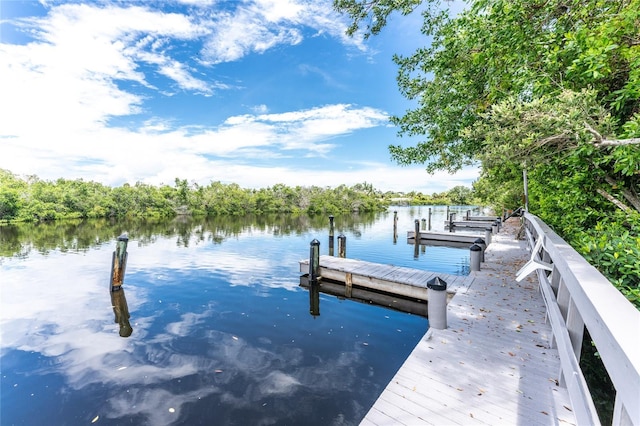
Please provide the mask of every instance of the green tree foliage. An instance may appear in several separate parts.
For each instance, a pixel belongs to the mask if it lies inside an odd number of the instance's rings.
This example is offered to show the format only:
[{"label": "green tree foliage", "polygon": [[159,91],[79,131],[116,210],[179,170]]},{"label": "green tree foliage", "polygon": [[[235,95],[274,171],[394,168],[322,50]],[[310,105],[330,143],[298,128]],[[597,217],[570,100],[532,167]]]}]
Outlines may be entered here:
[{"label": "green tree foliage", "polygon": [[[481,164],[481,178],[473,185],[477,196],[498,207],[514,208],[522,203],[522,173],[525,168],[529,171],[530,208],[590,260],[632,300],[637,301],[639,279],[635,269],[627,267],[638,253],[638,231],[640,166],[640,0],[469,0],[465,9],[455,16],[437,12],[441,5],[438,1],[426,0],[422,34],[432,39],[430,46],[418,49],[413,55],[393,58],[398,66],[398,85],[403,95],[416,102],[416,107],[391,120],[400,128],[399,134],[424,138],[414,146],[390,145],[391,156],[400,164],[425,164],[428,172],[441,169],[453,172],[466,165]],[[362,23],[371,22],[366,28],[369,35],[381,31],[387,17],[394,11],[405,13],[414,2],[382,0],[334,1],[337,9],[349,14],[353,19],[352,34]]]},{"label": "green tree foliage", "polygon": [[240,216],[250,213],[306,213],[310,214],[352,212],[370,212],[383,210],[388,204],[383,195],[366,182],[349,187],[342,185],[336,188],[306,187],[290,187],[280,184],[257,190],[242,188],[238,185],[213,182],[206,186],[190,185],[186,179],[176,178],[174,187],[166,185],[155,186],[139,182],[134,185],[127,184],[113,188],[95,182],[59,179],[53,182],[41,180],[34,176],[23,179],[5,170],[0,170],[0,222],[19,221],[46,221],[75,218],[138,217],[152,218],[171,217],[178,215],[213,216],[220,215]]}]

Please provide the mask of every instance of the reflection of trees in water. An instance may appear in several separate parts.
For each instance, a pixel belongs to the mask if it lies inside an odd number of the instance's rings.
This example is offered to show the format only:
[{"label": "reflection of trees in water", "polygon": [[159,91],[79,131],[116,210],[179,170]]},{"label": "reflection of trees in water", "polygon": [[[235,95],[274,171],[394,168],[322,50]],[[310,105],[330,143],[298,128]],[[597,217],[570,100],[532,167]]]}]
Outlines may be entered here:
[{"label": "reflection of trees in water", "polygon": [[[168,238],[177,237],[176,245],[186,247],[193,243],[206,242],[221,244],[228,238],[237,236],[250,231],[272,234],[274,237],[326,232],[329,225],[328,216],[321,215],[269,214],[261,215],[203,217],[182,216],[170,219],[117,219],[63,220],[38,223],[22,223],[0,226],[0,257],[26,257],[33,251],[45,254],[53,250],[82,252],[105,243],[110,243],[119,235],[126,231],[132,239],[142,246],[154,244],[160,238]],[[387,213],[361,213],[335,215],[335,228],[337,232],[350,232],[357,236],[372,226],[376,218]]]}]

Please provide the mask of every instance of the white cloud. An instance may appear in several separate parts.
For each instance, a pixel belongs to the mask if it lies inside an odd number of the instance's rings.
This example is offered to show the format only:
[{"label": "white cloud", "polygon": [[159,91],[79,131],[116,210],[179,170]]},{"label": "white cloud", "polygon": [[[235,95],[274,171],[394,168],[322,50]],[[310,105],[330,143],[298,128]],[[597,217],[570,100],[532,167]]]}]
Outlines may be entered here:
[{"label": "white cloud", "polygon": [[327,33],[331,36],[341,40],[343,44],[366,50],[359,37],[349,37],[345,35],[346,25],[345,18],[334,11],[330,1],[302,0],[257,0],[239,2],[236,9],[218,15],[206,24],[211,30],[211,34],[202,52],[206,61],[213,64],[236,60],[251,52],[262,53],[277,45],[297,45],[303,40],[302,28],[312,28],[318,34]]},{"label": "white cloud", "polygon": [[[175,93],[175,88],[207,96],[230,86],[201,77],[214,71],[201,72],[202,64],[176,47],[175,41],[206,44],[214,62],[263,51],[279,44],[299,43],[303,28],[330,35],[352,45],[358,42],[343,38],[344,24],[332,10],[330,2],[263,1],[241,2],[223,15],[212,14],[205,4],[192,16],[151,10],[150,6],[69,4],[52,6],[45,17],[23,19],[10,23],[35,36],[34,40],[24,45],[0,43],[0,118],[0,167],[21,174],[36,174],[45,179],[80,178],[116,185],[128,182],[171,183],[175,177],[185,177],[205,184],[212,180],[235,182],[245,187],[260,187],[278,183],[320,185],[350,184],[384,177],[374,186],[389,189],[417,187],[427,175],[419,169],[402,169],[386,165],[364,166],[341,172],[328,171],[311,173],[293,160],[288,167],[266,167],[264,160],[328,156],[337,145],[336,139],[364,129],[387,125],[387,113],[378,109],[340,103],[273,114],[265,103],[246,108],[254,114],[229,116],[222,124],[192,125],[178,124],[177,118],[153,111],[150,98]],[[126,119],[126,127],[114,127],[115,118]],[[173,83],[165,88],[158,76],[168,77]]]}]

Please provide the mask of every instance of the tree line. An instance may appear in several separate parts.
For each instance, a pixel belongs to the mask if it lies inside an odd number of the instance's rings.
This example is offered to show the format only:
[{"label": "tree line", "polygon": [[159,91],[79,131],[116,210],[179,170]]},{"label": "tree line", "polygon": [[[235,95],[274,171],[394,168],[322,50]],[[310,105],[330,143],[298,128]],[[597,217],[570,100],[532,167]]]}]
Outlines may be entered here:
[{"label": "tree line", "polygon": [[301,213],[308,214],[382,211],[389,205],[381,192],[366,183],[351,186],[341,185],[335,188],[307,187],[291,187],[281,184],[259,189],[245,189],[236,184],[213,182],[207,185],[190,184],[186,179],[175,178],[175,185],[162,185],[156,186],[139,182],[132,185],[126,183],[118,187],[110,187],[94,181],[59,179],[52,181],[42,180],[36,176],[20,177],[6,170],[0,170],[0,221],[24,221],[28,222],[80,218],[139,217],[151,218],[172,217],[178,215],[210,216],[279,213]]},{"label": "tree line", "polygon": [[238,185],[213,182],[207,185],[191,184],[185,179],[176,178],[174,184],[156,186],[139,182],[115,187],[110,187],[94,181],[74,180],[60,178],[54,181],[43,180],[34,175],[23,177],[18,176],[7,170],[0,169],[0,222],[35,222],[65,219],[102,218],[164,218],[179,215],[205,216],[286,213],[310,215],[384,211],[394,200],[402,198],[409,204],[470,204],[475,201],[472,188],[457,186],[447,191],[430,195],[419,192],[401,193],[379,191],[367,182],[350,186],[342,185],[335,187],[292,187],[280,184],[265,188],[255,189],[242,188]]}]

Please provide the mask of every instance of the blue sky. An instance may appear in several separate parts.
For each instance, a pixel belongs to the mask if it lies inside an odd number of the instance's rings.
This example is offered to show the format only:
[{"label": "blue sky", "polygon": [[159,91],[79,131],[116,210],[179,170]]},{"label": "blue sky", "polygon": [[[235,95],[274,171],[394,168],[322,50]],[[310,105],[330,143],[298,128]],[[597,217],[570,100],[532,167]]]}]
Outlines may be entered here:
[{"label": "blue sky", "polygon": [[64,1],[0,1],[0,167],[21,175],[35,174],[44,179],[81,178],[111,185],[140,182],[172,184],[177,176],[203,185],[215,180],[252,189],[276,184],[332,186],[369,182],[380,190],[440,192],[457,185],[470,185],[479,171],[470,167],[453,176],[445,172],[428,175],[422,166],[402,167],[392,162],[387,148],[389,144],[413,145],[417,140],[399,136],[388,120],[389,115],[399,115],[414,105],[400,95],[395,79],[397,69],[391,60],[393,53],[408,54],[429,41],[420,34],[421,15],[394,16],[382,34],[365,41],[360,37],[349,38],[343,33],[349,20],[333,11],[330,0],[272,0],[228,1],[205,0],[62,2]]}]

